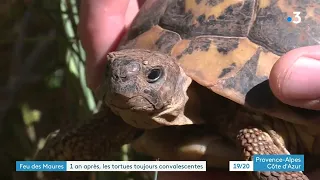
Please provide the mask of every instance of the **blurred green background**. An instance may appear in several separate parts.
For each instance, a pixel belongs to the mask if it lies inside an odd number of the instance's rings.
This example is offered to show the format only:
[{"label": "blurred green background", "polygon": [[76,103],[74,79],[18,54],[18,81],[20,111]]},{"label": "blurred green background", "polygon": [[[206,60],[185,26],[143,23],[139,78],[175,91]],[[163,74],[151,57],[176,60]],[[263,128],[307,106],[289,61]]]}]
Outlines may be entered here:
[{"label": "blurred green background", "polygon": [[[1,180],[31,180],[36,179],[36,173],[15,173],[15,161],[31,159],[38,147],[42,146],[47,135],[51,132],[70,123],[81,123],[88,120],[97,107],[93,94],[86,86],[84,70],[85,60],[85,55],[76,32],[79,19],[78,15],[80,0],[2,0],[0,4],[0,55],[1,59],[0,63],[0,138],[1,142],[0,151]],[[106,172],[93,175],[90,180],[115,179],[152,179],[154,174],[131,173],[127,172],[119,173]],[[139,159],[140,156],[131,152],[129,146],[119,149],[119,159]]]}]

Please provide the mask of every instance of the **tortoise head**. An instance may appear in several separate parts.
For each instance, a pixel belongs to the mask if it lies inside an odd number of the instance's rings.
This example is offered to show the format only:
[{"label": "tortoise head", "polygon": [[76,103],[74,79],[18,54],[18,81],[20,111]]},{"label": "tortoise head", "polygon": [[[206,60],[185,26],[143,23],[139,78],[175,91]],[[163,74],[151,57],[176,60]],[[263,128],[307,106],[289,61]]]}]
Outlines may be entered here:
[{"label": "tortoise head", "polygon": [[177,117],[183,114],[184,107],[188,99],[186,92],[191,82],[191,78],[186,75],[180,66],[176,63],[174,58],[159,52],[137,49],[130,49],[109,53],[107,56],[107,63],[104,83],[100,89],[103,100],[112,111],[123,118],[127,123],[138,128],[142,128],[146,129],[158,127],[164,125],[170,125],[187,124],[187,122],[182,122]]}]

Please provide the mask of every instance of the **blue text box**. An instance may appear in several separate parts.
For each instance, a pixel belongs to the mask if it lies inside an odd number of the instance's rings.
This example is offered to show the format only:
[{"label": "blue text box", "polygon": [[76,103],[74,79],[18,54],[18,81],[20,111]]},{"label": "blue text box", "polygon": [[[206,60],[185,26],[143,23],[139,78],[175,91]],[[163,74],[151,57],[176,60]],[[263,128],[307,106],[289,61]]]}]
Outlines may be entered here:
[{"label": "blue text box", "polygon": [[66,161],[16,161],[16,171],[66,171],[67,169],[67,165]]},{"label": "blue text box", "polygon": [[304,155],[254,155],[253,158],[253,170],[256,171],[283,171],[291,172],[304,171]]}]

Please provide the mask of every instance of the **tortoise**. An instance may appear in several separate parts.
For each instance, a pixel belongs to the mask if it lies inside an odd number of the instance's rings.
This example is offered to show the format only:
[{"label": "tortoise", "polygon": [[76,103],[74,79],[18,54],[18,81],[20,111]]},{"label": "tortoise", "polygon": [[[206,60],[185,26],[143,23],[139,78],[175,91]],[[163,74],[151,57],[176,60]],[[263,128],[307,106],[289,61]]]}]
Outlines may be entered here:
[{"label": "tortoise", "polygon": [[[129,142],[137,151],[168,160],[206,160],[209,166],[219,168],[228,168],[228,160],[251,160],[254,154],[301,154],[310,155],[311,160],[320,155],[319,143],[320,125],[314,120],[319,119],[320,112],[290,106],[283,103],[275,97],[269,87],[268,78],[272,67],[281,56],[293,49],[300,47],[320,44],[320,4],[310,0],[301,1],[281,0],[148,0],[144,4],[116,51],[108,54],[103,84],[97,90],[97,95],[104,105],[100,112],[89,123],[65,132],[59,132],[49,139],[46,145],[37,155],[37,159],[56,160],[106,160],[114,149]],[[250,172],[251,177],[258,180],[271,179],[309,179],[303,172]],[[292,16],[295,11],[301,12],[293,18],[301,18],[301,23],[286,22],[287,17]]]}]

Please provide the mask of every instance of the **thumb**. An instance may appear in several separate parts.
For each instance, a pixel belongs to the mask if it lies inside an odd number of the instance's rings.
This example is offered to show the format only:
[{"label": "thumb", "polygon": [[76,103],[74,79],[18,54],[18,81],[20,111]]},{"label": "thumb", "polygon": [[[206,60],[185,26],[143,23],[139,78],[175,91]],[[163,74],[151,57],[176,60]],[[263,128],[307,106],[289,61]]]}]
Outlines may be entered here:
[{"label": "thumb", "polygon": [[319,45],[315,46],[311,46],[299,48],[291,51],[281,57],[278,62],[274,65],[270,75],[270,86],[273,92],[278,99],[287,104],[298,107],[316,110],[320,110],[320,46]]}]

